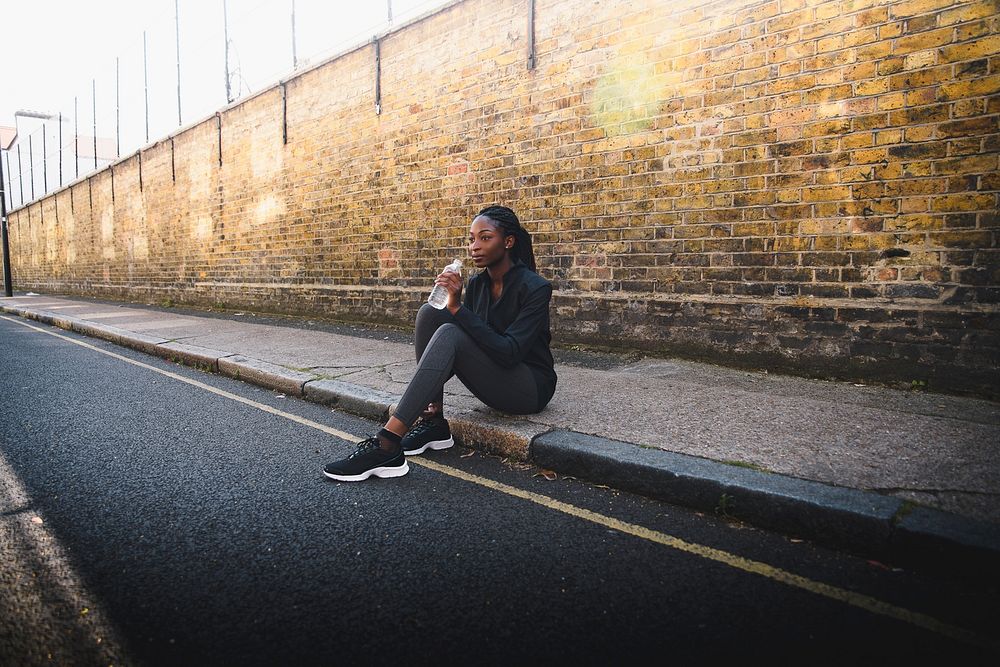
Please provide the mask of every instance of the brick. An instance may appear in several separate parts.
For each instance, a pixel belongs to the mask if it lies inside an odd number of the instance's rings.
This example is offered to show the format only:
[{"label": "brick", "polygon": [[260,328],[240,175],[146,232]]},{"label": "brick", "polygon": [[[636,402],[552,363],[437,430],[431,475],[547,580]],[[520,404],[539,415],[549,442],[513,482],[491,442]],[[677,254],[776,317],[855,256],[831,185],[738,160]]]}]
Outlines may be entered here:
[{"label": "brick", "polygon": [[939,101],[956,100],[968,97],[975,97],[995,94],[1000,92],[1000,75],[993,75],[975,79],[945,84],[940,87],[939,96]]},{"label": "brick", "polygon": [[940,56],[943,62],[956,62],[972,60],[986,56],[993,56],[1000,52],[1000,36],[994,35],[959,44],[940,48]]},{"label": "brick", "polygon": [[931,201],[931,207],[933,211],[975,211],[979,210],[984,211],[996,208],[996,196],[989,194],[981,194],[975,195],[962,193],[964,194],[957,194],[933,197]]},{"label": "brick", "polygon": [[1000,132],[1000,116],[989,116],[987,117],[979,117],[956,121],[943,123],[938,126],[937,131],[938,136],[946,138],[990,134]]},{"label": "brick", "polygon": [[949,248],[976,248],[989,247],[992,241],[992,233],[985,231],[951,231],[947,232],[941,232],[931,233],[927,235],[928,242],[930,247]]},{"label": "brick", "polygon": [[954,37],[954,30],[949,27],[915,34],[898,38],[895,42],[893,53],[897,55],[904,55],[918,51],[940,47],[951,43]]},{"label": "brick", "polygon": [[949,6],[953,4],[952,0],[906,0],[906,1],[893,5],[889,9],[889,15],[893,19],[898,19],[911,17],[929,13]]},{"label": "brick", "polygon": [[956,27],[956,41],[960,42],[992,34],[996,34],[996,19],[991,20],[984,20],[963,24]]}]

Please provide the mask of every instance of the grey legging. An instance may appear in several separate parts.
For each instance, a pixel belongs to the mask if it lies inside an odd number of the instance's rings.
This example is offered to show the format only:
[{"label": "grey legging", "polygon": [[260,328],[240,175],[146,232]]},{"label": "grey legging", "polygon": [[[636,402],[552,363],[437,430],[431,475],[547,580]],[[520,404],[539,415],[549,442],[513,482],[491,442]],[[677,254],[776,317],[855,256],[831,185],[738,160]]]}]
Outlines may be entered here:
[{"label": "grey legging", "polygon": [[431,402],[443,403],[443,386],[454,374],[482,402],[499,411],[512,414],[525,414],[537,412],[538,392],[534,375],[524,362],[508,368],[497,364],[458,324],[447,309],[438,310],[425,303],[417,313],[415,328],[415,348],[418,364],[416,372],[392,415],[410,427]]}]

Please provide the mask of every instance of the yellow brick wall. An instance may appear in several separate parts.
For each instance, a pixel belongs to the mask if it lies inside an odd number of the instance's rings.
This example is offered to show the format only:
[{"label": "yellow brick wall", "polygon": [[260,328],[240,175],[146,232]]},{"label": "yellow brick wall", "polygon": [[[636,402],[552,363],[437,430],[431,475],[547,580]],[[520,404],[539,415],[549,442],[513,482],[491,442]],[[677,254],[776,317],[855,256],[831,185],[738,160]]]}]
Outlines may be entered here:
[{"label": "yellow brick wall", "polygon": [[[498,202],[514,207],[533,234],[541,272],[554,282],[565,305],[582,295],[596,300],[598,316],[574,321],[579,311],[569,307],[555,325],[568,338],[598,338],[622,325],[626,304],[705,302],[890,310],[900,307],[996,313],[1000,286],[998,191],[1000,187],[1000,11],[996,0],[631,0],[537,0],[535,9],[537,66],[528,70],[527,0],[465,0],[381,39],[381,114],[375,114],[375,46],[362,46],[149,148],[137,155],[10,215],[14,275],[18,286],[146,299],[214,303],[350,317],[409,318],[395,309],[417,302],[438,269],[463,251],[469,220],[480,207]],[[795,356],[772,337],[743,344]],[[669,345],[672,333],[650,330],[632,335]],[[736,354],[740,344],[711,344]],[[986,327],[995,345],[995,319]],[[913,354],[896,345],[887,354]]]}]

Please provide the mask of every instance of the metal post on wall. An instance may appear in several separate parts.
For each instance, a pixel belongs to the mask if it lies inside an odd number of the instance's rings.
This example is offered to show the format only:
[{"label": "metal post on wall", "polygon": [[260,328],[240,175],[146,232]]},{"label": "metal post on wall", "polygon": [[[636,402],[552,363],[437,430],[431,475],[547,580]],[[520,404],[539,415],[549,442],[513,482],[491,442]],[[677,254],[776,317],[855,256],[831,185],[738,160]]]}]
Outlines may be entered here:
[{"label": "metal post on wall", "polygon": [[178,0],[175,0],[175,27],[176,49],[177,92],[178,123],[179,127],[182,123],[181,88],[180,48],[179,27],[179,5]]},{"label": "metal post on wall", "polygon": [[62,129],[63,121],[61,112],[58,113],[59,130],[58,134],[59,148],[59,187],[62,187],[63,183],[63,142]]},{"label": "metal post on wall", "polygon": [[381,112],[381,91],[380,84],[381,74],[380,51],[380,40],[376,35],[373,39],[375,54],[375,112],[378,116]]},{"label": "metal post on wall", "polygon": [[23,170],[22,166],[20,146],[20,142],[18,142],[17,149],[18,175],[19,173],[19,201],[22,207],[24,203],[23,180]]},{"label": "metal post on wall", "polygon": [[43,147],[43,196],[48,192],[47,179],[47,126],[43,121],[42,126],[43,133],[42,137]]},{"label": "metal post on wall", "polygon": [[[2,160],[0,160],[0,228],[2,228],[2,252],[4,287],[4,292],[6,297],[12,297],[12,282],[10,262],[7,213],[6,202],[6,190],[3,184],[3,167]],[[9,159],[8,161],[8,172],[9,170]]]},{"label": "metal post on wall", "polygon": [[116,157],[120,157],[120,88],[119,65],[119,56],[114,59],[116,63],[115,86],[116,112]]},{"label": "metal post on wall", "polygon": [[92,79],[92,84],[93,119],[93,148],[94,170],[98,168],[97,137],[97,116],[96,93],[96,79]]},{"label": "metal post on wall", "polygon": [[224,58],[224,63],[225,85],[227,104],[232,103],[233,99],[231,91],[231,86],[229,65],[230,59],[230,43],[228,33],[228,20],[227,1],[223,0],[224,38],[225,43]]},{"label": "metal post on wall", "polygon": [[291,0],[291,35],[292,47],[293,69],[298,69],[297,49],[296,30],[295,0]]},{"label": "metal post on wall", "polygon": [[29,168],[30,176],[31,196],[32,202],[35,199],[34,182],[33,153],[32,136],[30,133],[28,137],[29,141]]},{"label": "metal post on wall", "polygon": [[75,173],[75,178],[79,179],[79,128],[78,105],[78,99],[75,95],[74,100],[74,151]]},{"label": "metal post on wall", "polygon": [[536,61],[535,44],[535,0],[529,0],[528,15],[528,55],[527,68],[530,70],[535,68]]},{"label": "metal post on wall", "polygon": [[287,125],[287,99],[286,82],[282,81],[280,85],[282,105],[282,130],[283,144],[288,144]]},{"label": "metal post on wall", "polygon": [[143,31],[143,56],[144,78],[144,99],[145,121],[145,140],[147,144],[149,141],[149,107],[148,84],[148,65],[147,42],[147,35],[146,31]]}]

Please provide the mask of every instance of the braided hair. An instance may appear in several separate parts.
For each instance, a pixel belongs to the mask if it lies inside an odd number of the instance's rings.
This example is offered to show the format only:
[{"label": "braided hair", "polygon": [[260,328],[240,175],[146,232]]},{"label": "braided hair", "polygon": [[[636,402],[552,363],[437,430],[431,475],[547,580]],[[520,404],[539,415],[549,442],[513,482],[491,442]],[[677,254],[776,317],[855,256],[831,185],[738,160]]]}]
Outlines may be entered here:
[{"label": "braided hair", "polygon": [[505,238],[509,236],[514,236],[515,242],[511,250],[515,258],[519,259],[532,271],[536,271],[536,266],[530,234],[522,227],[518,218],[512,209],[502,206],[489,206],[481,210],[476,217],[484,217],[492,221],[503,234]]}]

